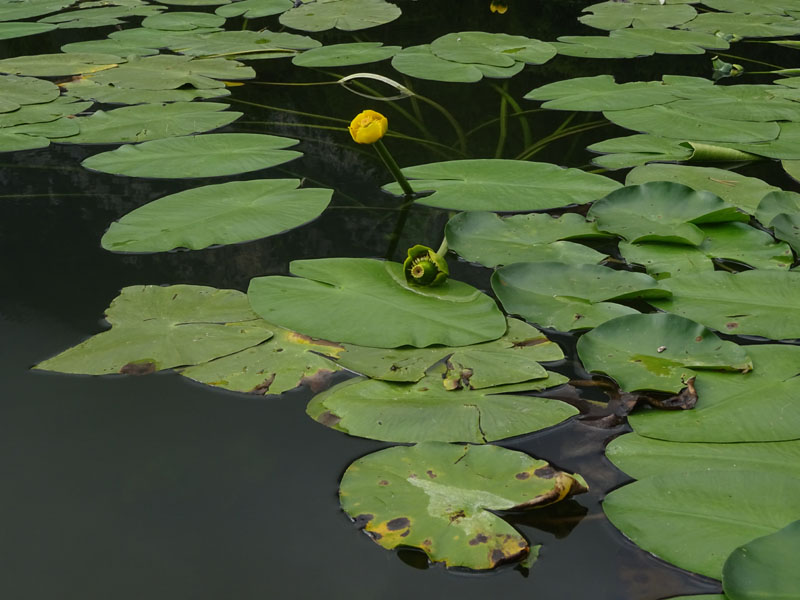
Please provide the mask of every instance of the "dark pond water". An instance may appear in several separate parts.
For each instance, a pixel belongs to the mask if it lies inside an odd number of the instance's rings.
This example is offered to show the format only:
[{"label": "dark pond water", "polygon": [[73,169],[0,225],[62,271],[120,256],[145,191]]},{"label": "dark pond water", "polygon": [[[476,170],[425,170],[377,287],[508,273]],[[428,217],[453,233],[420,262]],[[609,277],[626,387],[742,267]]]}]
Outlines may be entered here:
[{"label": "dark pond water", "polygon": [[[605,520],[599,503],[606,492],[628,480],[602,457],[603,444],[623,429],[602,430],[576,420],[547,431],[501,443],[584,475],[592,491],[563,505],[511,518],[532,543],[545,545],[529,574],[510,566],[489,574],[460,573],[427,566],[423,557],[413,551],[386,552],[359,532],[338,507],[338,479],[351,461],[384,446],[326,429],[304,415],[309,393],[301,389],[276,398],[234,394],[200,386],[171,373],[142,377],[79,377],[29,371],[30,366],[102,330],[102,311],[125,285],[187,283],[244,289],[252,276],[286,273],[291,259],[332,256],[384,256],[397,223],[399,202],[378,190],[389,179],[371,149],[355,148],[340,123],[312,115],[348,120],[363,108],[384,109],[394,131],[420,136],[393,107],[359,98],[338,86],[296,87],[251,83],[235,89],[230,103],[247,114],[224,131],[272,133],[300,138],[304,159],[244,178],[299,176],[336,190],[333,206],[316,222],[286,234],[248,244],[201,251],[132,256],[107,253],[98,242],[110,222],[138,206],[169,193],[216,181],[150,181],[90,173],[80,167],[80,160],[108,147],[53,146],[49,149],[0,156],[0,273],[3,279],[0,300],[0,477],[4,488],[0,498],[0,595],[11,600],[348,598],[353,599],[519,597],[582,600],[656,600],[674,595],[718,592],[718,583],[682,572],[635,548]],[[361,32],[357,38],[407,46],[427,42],[446,32],[475,29],[523,34],[545,40],[569,33],[591,32],[575,20],[585,2],[515,2],[502,18],[488,12],[488,1],[400,2],[406,14],[399,24]],[[583,61],[561,57],[513,78],[507,85],[515,99],[544,82],[583,74],[614,73],[619,81],[659,78],[663,73],[709,75],[706,57],[659,57],[632,61]],[[444,106],[467,131],[497,117],[501,98],[490,82],[467,85],[413,81],[413,88]],[[551,145],[535,158],[569,166],[586,166],[585,145],[616,134],[608,125]],[[439,244],[447,214],[419,206],[411,212],[398,245]],[[69,40],[103,38],[110,28],[48,33],[35,39],[2,42],[3,56],[54,51]],[[331,80],[330,76],[275,60],[250,63],[260,72],[256,82],[280,83]],[[388,139],[401,166],[442,159],[431,145]],[[453,130],[441,114],[426,105],[419,107],[435,140],[449,153],[454,146]],[[494,121],[469,138],[468,156],[494,157],[499,125]],[[530,119],[536,138],[554,131],[567,113],[533,113]],[[488,289],[488,271],[463,264],[454,266],[455,276]],[[522,148],[518,129],[510,126],[504,155],[512,159]],[[398,76],[387,65],[331,70],[342,74],[366,69]],[[324,43],[353,40],[349,33],[315,35]],[[575,122],[597,120],[597,115],[579,115]]]}]

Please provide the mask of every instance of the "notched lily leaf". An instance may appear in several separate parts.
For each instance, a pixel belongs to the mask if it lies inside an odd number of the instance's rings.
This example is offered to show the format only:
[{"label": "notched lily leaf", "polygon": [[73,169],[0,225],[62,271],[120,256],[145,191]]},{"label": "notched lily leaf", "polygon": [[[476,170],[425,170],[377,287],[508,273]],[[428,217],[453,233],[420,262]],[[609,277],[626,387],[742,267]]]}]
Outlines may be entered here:
[{"label": "notched lily leaf", "polygon": [[52,358],[38,364],[33,368],[57,372],[102,375],[115,373],[144,374],[173,367],[199,364],[258,344],[271,337],[273,332],[251,311],[244,293],[234,290],[223,290],[204,286],[180,285],[165,287],[146,285],[125,287],[106,311],[106,320],[112,325],[110,330],[100,333]]},{"label": "notched lily leaf", "polygon": [[519,452],[498,447],[425,443],[410,447],[393,447],[376,452],[353,462],[344,474],[340,488],[340,501],[345,512],[378,544],[388,549],[404,546],[421,548],[433,562],[442,562],[448,567],[463,567],[479,570],[491,569],[502,563],[525,559],[530,550],[527,540],[510,525],[491,511],[514,511],[546,506],[588,490],[582,477],[555,470],[547,463]]}]

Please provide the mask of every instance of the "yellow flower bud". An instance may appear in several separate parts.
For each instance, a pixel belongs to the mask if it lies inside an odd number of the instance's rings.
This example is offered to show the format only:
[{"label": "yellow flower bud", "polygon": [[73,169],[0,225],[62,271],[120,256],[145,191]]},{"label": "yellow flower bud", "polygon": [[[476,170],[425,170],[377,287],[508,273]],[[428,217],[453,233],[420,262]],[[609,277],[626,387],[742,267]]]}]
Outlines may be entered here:
[{"label": "yellow flower bud", "polygon": [[388,121],[386,117],[376,111],[370,110],[365,110],[358,114],[352,121],[349,127],[350,134],[355,142],[362,144],[372,144],[382,138],[388,129]]},{"label": "yellow flower bud", "polygon": [[496,12],[500,14],[504,14],[508,9],[507,2],[500,0],[496,0],[498,1],[493,0],[490,5],[490,9],[492,12]]}]

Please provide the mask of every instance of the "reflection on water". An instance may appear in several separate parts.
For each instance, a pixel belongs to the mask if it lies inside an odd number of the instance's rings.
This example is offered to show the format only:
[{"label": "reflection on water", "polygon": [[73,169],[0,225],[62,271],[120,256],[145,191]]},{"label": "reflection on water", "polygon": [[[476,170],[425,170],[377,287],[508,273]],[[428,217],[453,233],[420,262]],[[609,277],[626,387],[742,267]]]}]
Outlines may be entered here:
[{"label": "reflection on water", "polygon": [[[150,255],[116,255],[100,250],[99,239],[111,220],[165,194],[222,180],[162,181],[123,178],[85,171],[80,160],[109,147],[60,147],[0,156],[0,271],[3,277],[0,316],[2,397],[0,447],[4,521],[0,546],[0,588],[7,599],[181,599],[346,598],[350,599],[530,597],[605,600],[654,600],[672,595],[718,592],[717,583],[684,573],[636,549],[605,520],[599,504],[604,493],[626,481],[602,456],[603,443],[622,430],[600,430],[576,421],[502,444],[583,474],[592,491],[560,506],[508,517],[533,544],[544,544],[539,559],[526,575],[510,565],[490,574],[449,572],[437,567],[422,570],[418,554],[384,552],[351,525],[337,505],[338,478],[351,461],[386,445],[349,437],[316,424],[303,413],[310,394],[301,389],[278,398],[234,394],[198,385],[176,375],[92,378],[28,371],[32,365],[101,330],[102,311],[124,285],[190,283],[244,290],[253,276],[285,273],[291,259],[333,256],[383,256],[399,215],[400,201],[378,191],[389,179],[374,154],[351,143],[342,123],[302,115],[313,112],[346,121],[369,103],[337,86],[297,87],[250,84],[233,89],[232,104],[247,115],[224,131],[263,132],[300,138],[304,158],[268,171],[239,177],[296,177],[337,190],[332,208],[314,223],[276,237],[242,245]],[[407,46],[427,42],[445,32],[478,28],[553,40],[552,30],[563,34],[586,31],[574,20],[584,2],[515,2],[500,19],[484,3],[399,1],[406,13],[399,26],[380,29],[383,43]],[[558,60],[529,70],[509,82],[509,92],[518,99],[531,88],[554,79],[614,70],[618,80],[658,78],[661,73],[705,74],[706,57],[654,58],[633,62]],[[500,97],[490,82],[468,85],[413,81],[409,85],[448,109],[467,133],[497,113]],[[452,124],[428,105],[419,107],[434,145],[391,139],[392,149],[402,166],[453,156],[456,138]],[[447,213],[416,206],[410,215],[398,248],[417,243],[438,247]],[[107,32],[70,30],[4,44],[3,56],[56,51],[62,43]],[[261,82],[324,81],[330,76],[275,60],[254,62]],[[583,147],[600,138],[589,135],[562,141],[537,158],[573,167],[589,162]],[[469,137],[469,156],[494,156],[499,124],[490,122]],[[456,263],[453,275],[487,290],[489,270]],[[391,106],[384,107],[394,133],[426,137]],[[531,114],[534,137],[548,134],[566,114]],[[505,147],[508,157],[521,150],[521,131],[511,127]],[[352,39],[336,31],[315,36],[327,43]],[[397,78],[387,66],[369,68]],[[320,124],[341,128],[336,130],[307,127]],[[403,110],[417,110],[406,99]]]}]

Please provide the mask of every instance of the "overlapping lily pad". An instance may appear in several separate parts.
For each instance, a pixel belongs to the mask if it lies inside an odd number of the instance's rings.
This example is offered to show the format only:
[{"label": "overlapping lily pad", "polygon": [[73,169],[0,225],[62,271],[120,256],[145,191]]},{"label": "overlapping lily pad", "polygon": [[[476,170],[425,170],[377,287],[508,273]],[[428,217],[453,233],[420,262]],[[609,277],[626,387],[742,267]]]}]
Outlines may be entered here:
[{"label": "overlapping lily pad", "polygon": [[31,77],[23,77],[12,75],[0,76],[0,113],[18,110],[22,105],[39,104],[49,102],[56,99],[59,95],[59,88],[51,82]]},{"label": "overlapping lily pad", "polygon": [[[263,30],[264,31],[222,31],[199,35],[184,35],[168,42],[167,46],[179,53],[194,56],[212,56],[229,57],[245,60],[267,59],[294,56],[300,51],[320,47],[321,43],[307,36]],[[148,38],[141,35],[134,39],[145,42]]]},{"label": "overlapping lily pad", "polygon": [[353,379],[337,385],[313,398],[307,408],[307,413],[322,424],[351,435],[392,442],[411,442],[434,441],[486,443],[551,427],[577,414],[578,410],[568,404],[552,399],[511,394],[550,388],[567,382],[567,378],[551,372],[547,378],[532,380],[523,383],[472,390],[468,389],[446,390],[441,384],[446,371],[445,365],[437,365],[417,383],[401,383],[359,378]]},{"label": "overlapping lily pad", "polygon": [[401,48],[397,46],[384,46],[379,42],[358,42],[325,46],[309,50],[294,57],[292,61],[296,66],[311,67],[332,67],[354,65],[376,62],[388,59],[395,55]]},{"label": "overlapping lily pad", "polygon": [[111,84],[126,88],[155,90],[164,89],[174,89],[189,85],[199,89],[224,87],[223,80],[240,80],[253,78],[256,74],[253,69],[236,61],[221,58],[207,59],[199,59],[186,56],[158,55],[157,56],[139,57],[131,56],[127,63],[116,68],[94,75],[91,80],[101,84]]},{"label": "overlapping lily pad", "polygon": [[194,30],[200,28],[215,28],[221,26],[225,21],[224,17],[201,12],[183,11],[173,11],[149,16],[142,21],[142,26],[156,29],[167,30]]},{"label": "overlapping lily pad", "polygon": [[98,110],[90,116],[77,118],[80,129],[79,134],[68,139],[70,143],[115,143],[138,142],[203,132],[215,129],[228,124],[240,117],[243,113],[223,110],[229,105],[218,103],[175,102],[167,104],[147,104],[123,107],[107,111]]},{"label": "overlapping lily pad", "polygon": [[48,23],[11,22],[10,22],[0,22],[0,40],[24,37],[35,35],[51,31],[56,28],[56,25]]},{"label": "overlapping lily pad", "polygon": [[747,372],[753,368],[753,364],[744,348],[732,342],[722,341],[710,330],[697,323],[673,314],[656,313],[627,315],[606,322],[581,337],[578,342],[577,351],[585,368],[591,372],[602,373],[614,379],[623,391],[652,390],[677,393],[686,386],[686,382],[700,371],[715,370]]},{"label": "overlapping lily pad", "polygon": [[115,373],[141,374],[174,367],[198,364],[253,346],[271,337],[272,333],[251,310],[243,293],[233,290],[223,290],[202,286],[180,285],[165,287],[147,285],[126,287],[106,311],[106,319],[112,325],[111,329],[90,338],[86,341],[36,365],[36,369],[62,372],[99,375]]},{"label": "overlapping lily pad", "polygon": [[151,5],[144,4],[131,6],[105,6],[68,11],[45,17],[40,22],[55,24],[62,29],[97,27],[104,27],[123,24],[125,17],[137,17],[153,15],[157,15],[163,8]]},{"label": "overlapping lily pad", "polygon": [[281,326],[318,338],[367,346],[390,348],[406,345],[424,347],[434,344],[461,346],[497,339],[506,332],[506,320],[491,298],[468,285],[451,279],[439,286],[426,288],[410,287],[405,282],[401,264],[365,259],[330,258],[326,259],[292,261],[290,270],[296,277],[271,276],[252,279],[248,293],[253,309],[264,318]]},{"label": "overlapping lily pad", "polygon": [[668,87],[659,82],[636,82],[617,84],[611,74],[562,80],[541,86],[527,93],[524,97],[530,100],[545,100],[541,107],[551,109],[585,111],[624,110],[662,104],[677,100],[678,96],[672,94]]},{"label": "overlapping lily pad", "polygon": [[55,77],[93,73],[115,67],[119,64],[126,62],[123,58],[113,55],[90,53],[65,53],[61,54],[45,54],[21,56],[0,60],[0,73],[47,77]]},{"label": "overlapping lily pad", "polygon": [[0,21],[18,21],[58,11],[74,3],[76,0],[5,0],[0,5]]},{"label": "overlapping lily pad", "polygon": [[726,559],[736,548],[758,537],[776,532],[800,517],[800,504],[786,500],[800,495],[800,479],[786,473],[721,469],[717,470],[695,470],[654,476],[632,483],[610,493],[603,502],[604,511],[613,524],[641,548],[679,567],[719,579]]},{"label": "overlapping lily pad", "polygon": [[79,129],[73,119],[65,118],[60,118],[49,122],[25,124],[9,127],[5,127],[0,130],[0,152],[27,150],[48,147],[51,139],[57,139],[69,137],[78,133]]},{"label": "overlapping lily pad", "polygon": [[230,95],[230,90],[226,87],[219,87],[207,89],[186,88],[180,89],[146,90],[121,87],[111,84],[102,84],[86,78],[81,78],[60,84],[68,97],[89,100],[106,104],[134,105],[141,104],[158,104],[170,102],[190,102],[195,99],[218,98]]},{"label": "overlapping lily pad", "polygon": [[430,45],[420,45],[406,48],[396,54],[392,60],[392,66],[399,72],[409,76],[423,79],[446,82],[455,82],[470,83],[479,81],[484,77],[484,73],[478,66],[451,61],[439,58],[431,52]]},{"label": "overlapping lily pad", "polygon": [[60,97],[50,102],[37,104],[28,104],[12,111],[0,112],[0,128],[6,133],[8,128],[20,125],[44,123],[54,121],[63,117],[76,115],[86,110],[92,106],[93,102],[79,102],[72,98]]},{"label": "overlapping lily pad", "polygon": [[476,389],[545,378],[547,374],[537,361],[554,361],[562,359],[564,355],[558,345],[550,341],[535,328],[519,320],[508,318],[508,331],[500,338],[496,340],[463,348],[440,346],[425,348],[398,348],[389,350],[344,344],[344,352],[335,354],[334,359],[344,367],[371,378],[388,381],[411,382],[419,381],[434,364],[446,358],[447,369],[442,384],[449,389],[460,387]]},{"label": "overlapping lily pad", "polygon": [[557,471],[544,461],[534,459],[523,453],[494,446],[478,446],[427,443],[414,446],[385,449],[362,458],[350,465],[342,478],[340,493],[341,508],[378,543],[388,550],[402,545],[421,548],[433,562],[442,562],[449,567],[465,567],[473,569],[490,569],[501,563],[520,559],[529,553],[529,544],[520,533],[496,515],[494,511],[531,509],[551,504],[571,495],[588,491],[585,482],[580,476]]},{"label": "overlapping lily pad", "polygon": [[492,288],[508,314],[520,315],[530,322],[564,331],[594,327],[613,318],[637,313],[636,309],[611,301],[641,298],[662,297],[668,293],[652,278],[645,274],[613,270],[603,266],[587,264],[575,265],[553,262],[517,263],[498,269],[492,277]]},{"label": "overlapping lily pad", "polygon": [[582,238],[599,238],[608,237],[578,214],[568,213],[556,218],[543,214],[518,215],[504,218],[490,212],[475,211],[456,214],[446,225],[446,234],[449,247],[465,259],[489,267],[518,262],[558,262],[582,264],[598,263],[607,256],[586,246],[563,240]]},{"label": "overlapping lily pad", "polygon": [[232,17],[241,16],[247,19],[252,19],[279,14],[293,7],[293,0],[239,0],[219,7],[215,10],[216,14],[226,17]]},{"label": "overlapping lily pad", "polygon": [[198,250],[214,244],[229,244],[245,242],[277,234],[299,226],[319,216],[331,200],[332,190],[320,188],[298,188],[300,181],[295,179],[271,179],[265,180],[238,181],[195,188],[160,198],[129,213],[112,225],[100,241],[105,249],[117,252],[159,252],[179,248]]},{"label": "overlapping lily pad", "polygon": [[698,277],[684,275],[663,280],[662,285],[673,293],[671,297],[649,301],[656,307],[695,320],[719,331],[731,334],[760,336],[776,340],[800,338],[800,272],[771,270],[752,270],[734,274],[718,271]]},{"label": "overlapping lily pad", "polygon": [[636,432],[644,436],[679,442],[709,442],[722,443],[765,442],[800,439],[800,404],[797,400],[800,389],[800,347],[785,345],[755,345],[746,347],[747,354],[751,357],[754,367],[752,372],[742,374],[702,372],[695,383],[698,397],[697,405],[693,410],[667,414],[663,412],[643,410],[633,413],[629,419]]},{"label": "overlapping lily pad", "polygon": [[346,31],[360,30],[388,23],[398,18],[402,12],[400,8],[394,4],[383,0],[313,0],[301,4],[282,13],[279,19],[282,25],[299,30],[316,32],[335,28]]},{"label": "overlapping lily pad", "polygon": [[[410,181],[412,188],[417,192],[433,190],[434,194],[417,199],[416,203],[451,210],[517,212],[543,210],[593,201],[620,187],[618,183],[608,178],[571,168],[567,169],[548,163],[495,159],[478,159],[440,162],[405,168],[403,172]],[[393,194],[401,192],[400,185],[393,183],[383,187]]]},{"label": "overlapping lily pad", "polygon": [[599,29],[612,30],[622,29],[631,26],[641,28],[666,28],[685,23],[693,19],[698,14],[692,7],[686,4],[675,4],[661,5],[630,3],[620,3],[612,1],[608,1],[589,6],[583,10],[592,14],[580,16],[579,20],[585,24]]},{"label": "overlapping lily pad", "polygon": [[679,25],[682,28],[714,34],[731,35],[741,38],[776,37],[792,36],[800,33],[800,22],[788,16],[780,15],[765,15],[738,13],[708,12],[698,15],[692,20]]},{"label": "overlapping lily pad", "polygon": [[434,40],[430,46],[430,51],[441,59],[466,64],[477,64],[503,68],[512,67],[517,61],[529,64],[543,64],[557,54],[551,45],[528,37],[478,31],[465,31],[467,32],[449,33]]},{"label": "overlapping lily pad", "polygon": [[161,178],[187,178],[221,176],[259,170],[281,164],[302,156],[302,153],[285,149],[298,143],[295,139],[259,134],[232,133],[228,134],[209,134],[161,139],[134,145],[125,145],[115,150],[94,155],[84,160],[81,164],[88,169],[125,176]]}]

